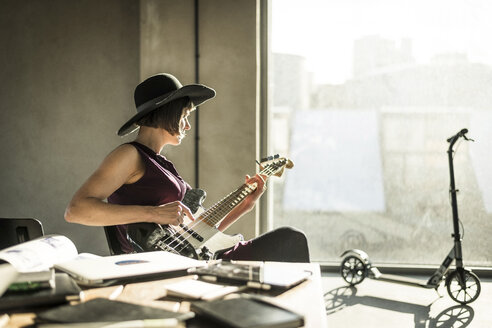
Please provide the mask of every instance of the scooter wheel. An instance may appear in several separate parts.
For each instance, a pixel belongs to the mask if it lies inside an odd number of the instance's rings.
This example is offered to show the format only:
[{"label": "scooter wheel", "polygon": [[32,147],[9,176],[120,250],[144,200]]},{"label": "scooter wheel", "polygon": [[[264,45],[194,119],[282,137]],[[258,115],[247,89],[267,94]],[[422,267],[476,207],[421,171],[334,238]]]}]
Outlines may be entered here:
[{"label": "scooter wheel", "polygon": [[367,268],[365,263],[359,258],[355,256],[348,256],[343,259],[340,270],[342,278],[349,284],[353,286],[358,284],[363,281],[367,274]]},{"label": "scooter wheel", "polygon": [[475,301],[478,297],[481,291],[481,287],[479,278],[474,273],[467,270],[463,270],[463,276],[464,280],[462,284],[459,283],[461,279],[458,270],[455,270],[451,272],[446,280],[447,290],[450,297],[455,301],[461,304],[467,304]]}]

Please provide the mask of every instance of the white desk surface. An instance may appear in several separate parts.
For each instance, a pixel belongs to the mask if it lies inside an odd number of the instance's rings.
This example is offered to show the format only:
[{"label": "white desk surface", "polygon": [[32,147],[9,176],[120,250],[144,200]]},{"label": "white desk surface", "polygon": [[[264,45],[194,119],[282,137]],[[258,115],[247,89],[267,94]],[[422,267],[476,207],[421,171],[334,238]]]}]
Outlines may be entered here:
[{"label": "white desk surface", "polygon": [[[322,328],[327,327],[326,313],[322,289],[320,269],[319,264],[309,263],[274,263],[277,265],[285,267],[286,270],[293,267],[300,268],[311,271],[312,275],[308,280],[293,288],[273,298],[275,303],[305,316],[305,327],[314,328]],[[101,297],[163,308],[167,310],[176,311],[187,311],[189,308],[189,302],[167,301],[156,300],[167,295],[163,285],[182,279],[190,279],[190,276],[177,278],[145,282],[101,288],[88,289],[82,292],[82,301],[87,301],[94,298]],[[19,313],[12,314],[8,317],[0,317],[0,328],[19,328],[32,324],[35,317],[34,313]]]}]

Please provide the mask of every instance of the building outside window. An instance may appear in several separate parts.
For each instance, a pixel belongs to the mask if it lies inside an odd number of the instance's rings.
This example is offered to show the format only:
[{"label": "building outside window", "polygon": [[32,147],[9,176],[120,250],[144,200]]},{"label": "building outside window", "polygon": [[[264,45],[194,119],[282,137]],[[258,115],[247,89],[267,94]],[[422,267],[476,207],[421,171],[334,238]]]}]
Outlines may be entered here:
[{"label": "building outside window", "polygon": [[294,168],[285,172],[281,179],[271,178],[271,226],[291,225],[306,231],[310,244],[312,261],[339,262],[342,251],[352,248],[363,249],[377,263],[436,264],[441,262],[452,247],[452,217],[449,193],[449,176],[446,139],[465,127],[475,142],[460,142],[454,158],[459,210],[464,235],[463,246],[465,264],[475,266],[492,265],[492,158],[492,19],[492,2],[477,0],[456,0],[412,1],[378,0],[368,1],[346,0],[314,1],[272,0],[270,9],[269,98],[269,153],[278,153],[293,159]]}]

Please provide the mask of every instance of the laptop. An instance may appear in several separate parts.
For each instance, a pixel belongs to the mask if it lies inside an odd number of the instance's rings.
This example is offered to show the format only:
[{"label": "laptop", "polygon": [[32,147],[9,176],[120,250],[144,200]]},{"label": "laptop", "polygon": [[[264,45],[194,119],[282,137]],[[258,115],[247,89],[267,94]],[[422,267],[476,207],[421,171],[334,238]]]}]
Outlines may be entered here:
[{"label": "laptop", "polygon": [[101,257],[83,258],[76,259],[61,263],[55,265],[55,269],[68,273],[78,284],[88,286],[107,286],[124,283],[157,279],[164,279],[187,274],[187,269],[203,266],[205,265],[205,261],[200,261],[165,251],[155,251],[151,252],[136,253]]},{"label": "laptop", "polygon": [[274,262],[254,263],[255,264],[240,263],[232,261],[221,261],[216,263],[211,263],[205,266],[190,268],[187,273],[198,275],[201,279],[216,282],[233,283],[245,285],[252,288],[267,290],[287,290],[307,280],[312,274],[312,272],[287,266],[283,263]]}]

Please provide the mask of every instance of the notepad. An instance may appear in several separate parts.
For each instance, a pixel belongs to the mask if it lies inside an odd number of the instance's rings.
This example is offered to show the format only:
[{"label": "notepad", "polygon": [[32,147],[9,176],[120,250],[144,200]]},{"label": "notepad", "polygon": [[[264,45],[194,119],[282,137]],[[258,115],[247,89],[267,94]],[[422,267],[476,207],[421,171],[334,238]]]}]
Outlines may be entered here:
[{"label": "notepad", "polygon": [[174,283],[165,285],[165,287],[168,296],[173,296],[192,299],[197,300],[213,300],[224,296],[241,290],[241,286],[235,286],[212,283],[194,279],[186,279]]}]

